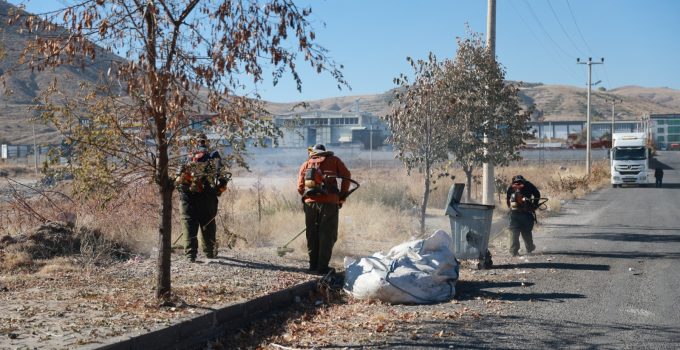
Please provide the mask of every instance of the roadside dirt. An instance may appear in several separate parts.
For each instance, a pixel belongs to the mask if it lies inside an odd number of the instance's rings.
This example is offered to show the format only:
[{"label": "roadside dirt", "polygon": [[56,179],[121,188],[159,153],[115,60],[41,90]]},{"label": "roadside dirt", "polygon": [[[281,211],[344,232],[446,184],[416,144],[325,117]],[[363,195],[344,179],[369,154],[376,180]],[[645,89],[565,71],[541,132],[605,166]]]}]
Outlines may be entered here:
[{"label": "roadside dirt", "polygon": [[35,273],[23,272],[0,276],[0,349],[65,349],[98,342],[118,335],[141,333],[164,327],[222,306],[247,300],[298,284],[316,277],[304,273],[305,262],[287,257],[279,258],[271,247],[245,251],[221,251],[216,259],[199,259],[199,263],[189,263],[179,251],[172,256],[172,286],[177,298],[174,306],[160,307],[154,296],[156,262],[154,257],[134,256],[127,260],[100,267],[92,266],[83,269],[76,258],[59,258],[45,264],[41,270]]},{"label": "roadside dirt", "polygon": [[[82,257],[74,256],[51,257],[33,262],[40,266],[39,270],[21,270],[0,275],[0,349],[62,349],[102,342],[106,339],[126,334],[137,334],[164,327],[223,306],[247,300],[289,287],[318,277],[306,273],[307,261],[299,251],[279,258],[274,246],[253,248],[221,249],[217,259],[199,259],[199,263],[189,263],[180,251],[174,253],[172,259],[173,290],[177,297],[174,306],[160,306],[154,296],[156,269],[155,256],[131,256],[105,264],[83,264]],[[526,282],[527,272],[520,269],[476,270],[476,262],[463,262],[455,300],[424,312],[415,306],[374,303],[352,300],[336,290],[327,289],[322,293],[301,300],[296,307],[275,314],[259,323],[244,328],[237,334],[206,345],[207,348],[246,348],[321,347],[333,344],[372,347],[405,344],[414,339],[431,336],[433,344],[442,344],[451,335],[445,323],[455,321],[474,327],[474,322],[484,315],[503,315],[503,309],[513,302],[504,301],[483,292],[484,285],[503,283],[519,285]],[[490,247],[496,265],[504,265],[523,258],[511,258],[505,252],[504,239],[497,239]],[[447,217],[433,216],[427,226],[445,228],[448,223]],[[356,253],[369,254],[380,246],[375,241],[368,250]],[[336,257],[334,264],[337,268],[342,257]],[[386,243],[382,249],[389,249],[392,245]]]}]

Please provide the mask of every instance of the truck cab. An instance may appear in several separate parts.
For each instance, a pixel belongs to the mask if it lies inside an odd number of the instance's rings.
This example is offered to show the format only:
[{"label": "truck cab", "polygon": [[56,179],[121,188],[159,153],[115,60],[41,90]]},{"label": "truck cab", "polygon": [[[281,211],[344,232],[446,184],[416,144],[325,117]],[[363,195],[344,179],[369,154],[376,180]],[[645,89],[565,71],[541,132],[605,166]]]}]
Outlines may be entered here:
[{"label": "truck cab", "polygon": [[611,166],[611,183],[614,188],[627,184],[643,186],[646,186],[648,182],[648,169],[649,151],[647,145],[646,133],[615,133],[613,136],[613,144],[610,152]]}]

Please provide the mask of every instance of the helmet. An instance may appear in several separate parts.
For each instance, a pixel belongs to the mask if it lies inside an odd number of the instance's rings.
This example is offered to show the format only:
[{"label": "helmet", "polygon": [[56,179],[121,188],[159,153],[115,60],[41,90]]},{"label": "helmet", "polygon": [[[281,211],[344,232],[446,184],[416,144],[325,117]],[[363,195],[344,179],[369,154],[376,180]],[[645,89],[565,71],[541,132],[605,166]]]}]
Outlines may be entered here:
[{"label": "helmet", "polygon": [[316,154],[325,152],[326,150],[325,146],[322,144],[316,144],[312,147],[311,152],[312,154]]},{"label": "helmet", "polygon": [[199,133],[194,136],[191,140],[191,144],[195,146],[202,147],[207,147],[209,140],[206,135],[205,133]]},{"label": "helmet", "polygon": [[317,144],[313,146],[312,151],[319,153],[320,152],[325,152],[326,150],[325,146],[322,144]]},{"label": "helmet", "polygon": [[525,178],[521,175],[516,175],[514,176],[513,176],[512,180],[513,184],[515,182],[526,182]]},{"label": "helmet", "polygon": [[206,134],[204,133],[199,133],[195,138],[196,141],[206,141],[208,140]]}]

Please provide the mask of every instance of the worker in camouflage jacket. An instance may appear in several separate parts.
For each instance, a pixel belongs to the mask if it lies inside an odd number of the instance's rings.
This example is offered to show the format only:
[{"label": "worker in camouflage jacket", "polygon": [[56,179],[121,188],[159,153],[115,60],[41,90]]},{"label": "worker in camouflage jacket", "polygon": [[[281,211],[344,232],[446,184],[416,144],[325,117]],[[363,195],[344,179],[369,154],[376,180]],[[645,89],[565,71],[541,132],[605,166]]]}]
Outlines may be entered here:
[{"label": "worker in camouflage jacket", "polygon": [[185,255],[192,262],[196,261],[199,243],[197,234],[200,228],[203,244],[203,251],[206,258],[215,258],[217,254],[216,237],[216,218],[218,206],[218,196],[225,190],[228,179],[221,174],[221,157],[218,151],[210,149],[210,145],[206,135],[201,133],[191,141],[193,148],[189,154],[188,159],[180,168],[175,183],[179,192],[182,228],[182,232],[186,240],[185,247]]}]

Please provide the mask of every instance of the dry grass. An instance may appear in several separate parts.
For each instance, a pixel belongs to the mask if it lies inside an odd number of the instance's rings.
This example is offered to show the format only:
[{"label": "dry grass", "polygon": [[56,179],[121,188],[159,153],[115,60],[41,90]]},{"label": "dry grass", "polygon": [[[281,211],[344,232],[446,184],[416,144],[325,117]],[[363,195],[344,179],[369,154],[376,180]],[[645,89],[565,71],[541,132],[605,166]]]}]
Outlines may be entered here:
[{"label": "dry grass", "polygon": [[0,253],[0,272],[5,273],[16,271],[23,271],[32,270],[35,266],[34,260],[29,253],[22,251],[16,251],[11,250]]},{"label": "dry grass", "polygon": [[35,177],[34,165],[32,163],[28,164],[29,162],[23,164],[16,162],[8,162],[0,159],[0,178],[13,177],[11,178],[22,177]]},{"label": "dry grass", "polygon": [[[220,199],[221,224],[227,227],[222,227],[219,238],[223,240],[229,239],[227,230],[244,239],[239,241],[241,246],[253,247],[272,246],[282,246],[288,242],[305,227],[302,205],[292,180],[289,188],[275,188],[256,183],[250,189],[231,189]],[[352,195],[340,211],[339,235],[336,252],[339,257],[344,252],[356,251],[357,246],[366,249],[366,242],[373,242],[377,244],[393,242],[410,234],[411,216],[409,210],[413,204],[412,196],[409,192],[410,187],[401,185],[408,182],[385,181],[379,182],[358,180],[363,187]],[[306,241],[303,234],[287,246],[294,249],[293,256],[306,257]],[[260,202],[258,207],[258,187]]]},{"label": "dry grass", "polygon": [[60,257],[51,260],[50,262],[41,267],[36,275],[49,277],[50,276],[57,276],[65,273],[69,273],[76,272],[80,270],[72,258]]},{"label": "dry grass", "polygon": [[[96,199],[80,202],[77,211],[77,226],[84,227],[93,230],[102,232],[108,239],[114,242],[121,242],[137,253],[146,254],[150,253],[156,245],[159,219],[159,212],[157,204],[157,193],[154,185],[144,184],[127,188],[117,199],[104,204]],[[179,211],[175,205],[173,215],[173,230],[179,233]]]},{"label": "dry grass", "polygon": [[[27,196],[21,200],[31,207],[34,214],[18,203],[2,203],[3,209],[0,213],[0,234],[13,236],[28,232],[42,223],[41,218],[56,222],[66,217],[72,217],[83,246],[79,250],[81,264],[100,263],[107,258],[116,257],[119,251],[149,255],[157,245],[158,208],[155,185],[141,184],[127,189],[116,200],[103,204],[95,198],[76,202],[63,195],[55,193]],[[355,179],[361,183],[361,188],[351,196],[340,212],[339,237],[336,247],[337,256],[370,254],[375,251],[388,249],[392,246],[418,234],[417,214],[422,198],[423,176],[415,171],[408,175],[404,169],[352,169]],[[279,186],[268,184],[267,179],[260,179],[248,188],[231,188],[221,197],[218,218],[218,242],[222,248],[240,249],[283,246],[304,228],[304,216],[299,196],[295,190],[294,171],[289,185]],[[583,167],[552,164],[541,166],[513,166],[496,168],[496,177],[507,183],[513,175],[521,174],[534,183],[548,199],[546,214],[559,212],[564,201],[579,197],[608,183],[608,163],[596,161],[590,178],[585,176]],[[428,207],[436,212],[444,207],[449,188],[455,182],[445,177],[434,185],[430,194]],[[10,269],[23,268],[35,263],[19,252],[11,253],[4,251],[4,267]],[[175,203],[173,217],[173,241],[182,244],[178,205]],[[306,257],[306,241],[303,234],[289,245],[296,251],[292,254],[302,258]],[[480,172],[475,172],[472,196],[473,201],[481,198]],[[506,212],[504,192],[496,200],[498,215]],[[461,171],[452,172],[456,182],[465,182],[465,177]],[[56,191],[69,191],[66,186]]]},{"label": "dry grass", "polygon": [[[418,234],[417,214],[422,198],[423,176],[415,171],[409,176],[404,169],[375,169],[352,169],[355,180],[361,183],[361,188],[352,195],[340,211],[339,236],[334,255],[340,257],[367,254],[388,248]],[[232,189],[220,200],[223,223],[227,229],[248,241],[241,247],[282,246],[304,228],[304,216],[293,178],[289,187],[277,188],[267,186],[265,178],[256,183],[247,189]],[[542,166],[514,166],[497,168],[496,175],[507,181],[514,175],[521,174],[534,183],[548,199],[545,214],[559,212],[563,201],[580,197],[608,182],[608,165],[602,161],[594,164],[592,177],[586,179],[583,167],[573,166],[564,167],[559,164],[550,164]],[[449,188],[454,181],[445,178],[434,185],[430,195],[428,207],[436,211],[444,207]],[[306,242],[303,235],[288,245],[295,249],[294,256],[305,258]],[[581,186],[568,191],[552,185],[560,179],[576,179]],[[478,200],[481,196],[480,172],[473,173],[478,183],[473,184],[472,198]],[[502,214],[506,211],[504,191],[500,197],[496,196],[497,210]],[[455,176],[455,182],[465,182],[463,171],[455,171],[450,174]]]}]

